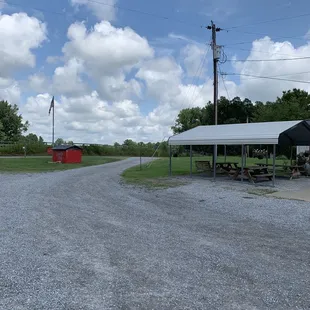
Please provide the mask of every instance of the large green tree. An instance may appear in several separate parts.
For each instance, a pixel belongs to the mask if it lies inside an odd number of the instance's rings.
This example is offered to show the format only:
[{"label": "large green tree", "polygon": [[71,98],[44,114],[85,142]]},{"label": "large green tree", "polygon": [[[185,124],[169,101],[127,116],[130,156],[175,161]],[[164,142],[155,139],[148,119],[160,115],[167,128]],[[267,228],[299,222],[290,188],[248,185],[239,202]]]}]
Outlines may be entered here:
[{"label": "large green tree", "polygon": [[23,136],[21,137],[20,142],[22,142],[28,144],[44,144],[44,141],[42,137],[40,135],[39,138],[36,134],[32,133],[27,134],[29,135]]},{"label": "large green tree", "polygon": [[[247,119],[251,122],[253,120],[255,109],[255,107],[252,102],[248,99],[241,100],[238,96],[230,100],[224,97],[221,97],[218,101],[218,124],[246,123]],[[175,125],[171,127],[175,134],[180,133],[193,128],[200,125],[214,125],[214,105],[210,102],[208,102],[205,107],[201,108],[199,107],[183,109],[179,112]]]},{"label": "large green tree", "polygon": [[57,140],[56,138],[55,145],[55,146],[59,146],[65,144],[65,143],[64,139],[60,138],[58,138]]},{"label": "large green tree", "polygon": [[284,91],[281,97],[278,97],[275,102],[266,102],[266,104],[259,103],[256,105],[256,109],[254,119],[256,122],[277,121],[301,120],[310,118],[310,95],[306,91],[298,89],[292,89],[294,90]]},{"label": "large green tree", "polygon": [[23,133],[27,131],[29,125],[28,121],[24,122],[21,115],[19,114],[19,110],[17,105],[11,105],[6,101],[0,101],[0,139],[3,141],[10,141],[15,142],[20,140]]},{"label": "large green tree", "polygon": [[181,110],[178,116],[175,124],[172,128],[172,129],[175,134],[183,132],[193,128],[204,123],[203,118],[203,113],[204,113],[203,109],[199,108],[200,107],[196,107],[194,108],[189,108]]}]

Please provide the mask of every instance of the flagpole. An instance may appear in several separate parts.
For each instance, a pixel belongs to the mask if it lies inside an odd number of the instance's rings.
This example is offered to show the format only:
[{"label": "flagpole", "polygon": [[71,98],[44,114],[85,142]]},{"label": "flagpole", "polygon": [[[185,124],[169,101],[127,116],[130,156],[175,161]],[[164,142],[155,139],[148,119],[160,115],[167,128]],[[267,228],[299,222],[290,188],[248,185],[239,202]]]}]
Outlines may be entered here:
[{"label": "flagpole", "polygon": [[53,106],[53,113],[52,128],[52,146],[54,146],[54,141],[55,131],[55,125],[54,127],[55,120],[55,106]]}]

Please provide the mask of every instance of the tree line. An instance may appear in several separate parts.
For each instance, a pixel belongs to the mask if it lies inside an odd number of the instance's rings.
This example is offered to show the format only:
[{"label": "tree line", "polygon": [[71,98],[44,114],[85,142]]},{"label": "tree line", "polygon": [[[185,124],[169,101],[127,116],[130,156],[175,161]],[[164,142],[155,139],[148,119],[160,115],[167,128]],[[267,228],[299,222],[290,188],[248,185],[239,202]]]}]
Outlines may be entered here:
[{"label": "tree line", "polygon": [[[230,99],[223,96],[218,99],[218,124],[228,124],[252,122],[264,122],[297,120],[310,119],[310,96],[306,91],[298,89],[294,89],[285,92],[273,102],[269,101],[264,103],[260,101],[252,102],[249,98],[242,99],[238,97]],[[18,105],[11,105],[6,101],[0,101],[0,155],[12,154],[16,155],[23,154],[25,145],[28,154],[46,154],[47,144],[42,137],[32,133],[27,133],[29,126],[29,122],[23,119],[19,112]],[[89,155],[124,156],[152,156],[155,152],[155,156],[168,156],[169,151],[167,142],[158,143],[150,143],[137,142],[127,139],[122,144],[116,143],[113,145],[104,145],[88,144],[82,145],[84,154]],[[214,125],[214,107],[213,103],[209,102],[203,107],[186,108],[180,111],[175,123],[171,128],[174,134],[180,133],[200,125]],[[196,153],[212,153],[212,147],[208,146],[196,146],[193,148]],[[174,147],[173,150],[175,156],[188,154],[188,147]],[[239,155],[241,151],[239,146],[230,146],[226,149],[228,155]],[[73,141],[65,141],[59,137],[55,142],[56,145],[63,144],[73,144]],[[281,150],[282,154],[289,155],[290,150]],[[219,150],[220,155],[224,153],[224,148],[220,145]]]}]

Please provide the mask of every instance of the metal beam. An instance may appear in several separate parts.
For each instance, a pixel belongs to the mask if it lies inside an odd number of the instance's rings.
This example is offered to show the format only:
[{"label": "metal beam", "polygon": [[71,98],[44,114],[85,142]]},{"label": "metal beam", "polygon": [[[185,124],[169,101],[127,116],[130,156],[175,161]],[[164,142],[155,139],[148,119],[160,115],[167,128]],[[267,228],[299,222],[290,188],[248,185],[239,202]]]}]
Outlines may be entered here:
[{"label": "metal beam", "polygon": [[169,149],[169,176],[173,175],[172,174],[172,148],[170,144]]},{"label": "metal beam", "polygon": [[190,177],[192,177],[192,145],[190,145]]},{"label": "metal beam", "polygon": [[217,155],[217,147],[215,144],[214,148],[214,152],[213,157],[214,157],[213,160],[213,178],[215,182],[216,179],[216,171]]},{"label": "metal beam", "polygon": [[241,166],[241,180],[243,183],[244,168],[244,145],[242,145],[242,151]]},{"label": "metal beam", "polygon": [[273,188],[275,185],[275,167],[276,161],[275,163],[276,155],[276,145],[273,145]]}]

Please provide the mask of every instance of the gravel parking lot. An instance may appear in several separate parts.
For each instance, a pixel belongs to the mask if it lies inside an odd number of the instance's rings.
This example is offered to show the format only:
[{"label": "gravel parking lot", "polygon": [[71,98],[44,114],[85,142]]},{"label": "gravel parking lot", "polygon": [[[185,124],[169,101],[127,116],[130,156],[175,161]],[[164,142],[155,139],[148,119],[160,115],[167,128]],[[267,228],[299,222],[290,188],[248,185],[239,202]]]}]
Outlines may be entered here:
[{"label": "gravel parking lot", "polygon": [[196,180],[184,186],[161,190],[149,190],[126,185],[119,181],[121,171],[139,162],[137,158],[123,161],[99,166],[61,172],[37,174],[0,174],[0,261],[0,309],[7,310],[68,309],[72,310],[85,309],[208,309],[310,309],[310,203],[262,197],[219,183]]}]

